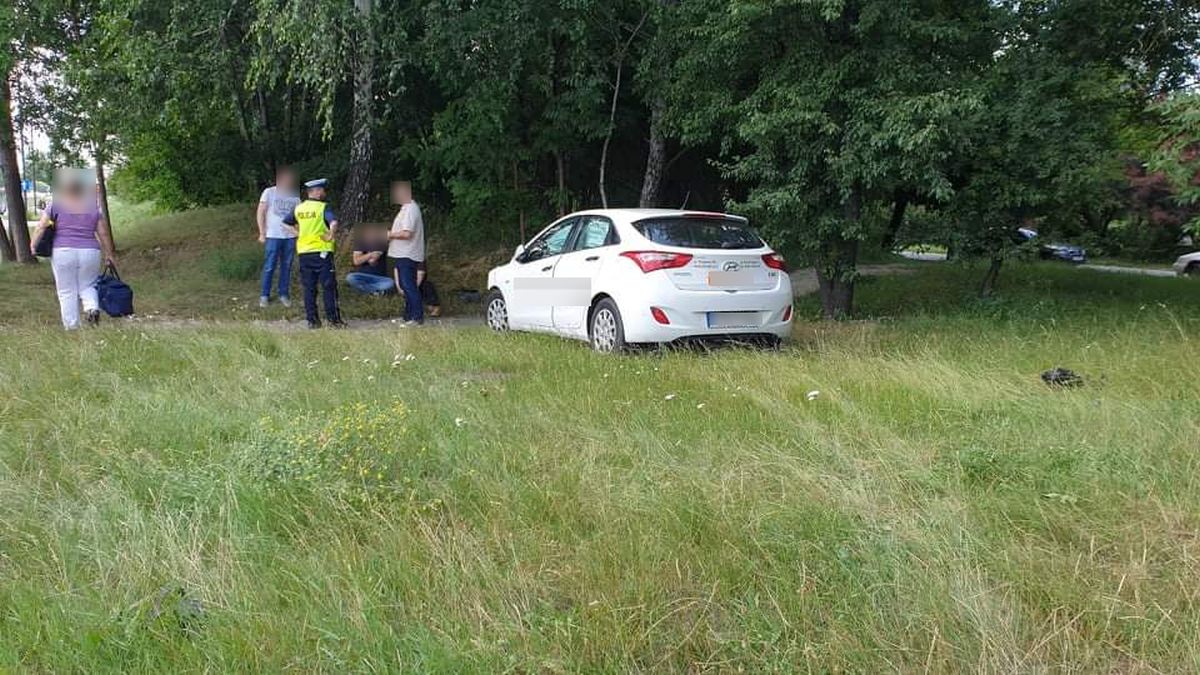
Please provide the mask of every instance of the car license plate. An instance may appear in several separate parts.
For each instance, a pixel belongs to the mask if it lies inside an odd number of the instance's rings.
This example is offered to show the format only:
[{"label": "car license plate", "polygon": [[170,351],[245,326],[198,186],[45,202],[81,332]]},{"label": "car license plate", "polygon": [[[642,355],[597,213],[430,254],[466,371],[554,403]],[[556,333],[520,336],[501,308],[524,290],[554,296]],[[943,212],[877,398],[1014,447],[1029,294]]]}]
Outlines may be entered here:
[{"label": "car license plate", "polygon": [[708,286],[717,288],[738,287],[753,285],[755,281],[755,274],[751,271],[712,271],[708,273]]},{"label": "car license plate", "polygon": [[760,326],[759,317],[759,312],[707,312],[707,322],[709,328],[756,328]]}]

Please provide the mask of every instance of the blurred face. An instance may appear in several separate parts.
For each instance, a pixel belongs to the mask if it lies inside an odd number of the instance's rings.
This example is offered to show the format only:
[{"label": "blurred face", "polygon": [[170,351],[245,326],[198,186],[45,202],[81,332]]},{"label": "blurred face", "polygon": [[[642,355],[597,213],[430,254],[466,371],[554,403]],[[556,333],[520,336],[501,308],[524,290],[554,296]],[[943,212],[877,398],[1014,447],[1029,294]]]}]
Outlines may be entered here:
[{"label": "blurred face", "polygon": [[279,170],[276,175],[276,185],[281,188],[291,190],[295,188],[295,177],[290,169],[285,168]]},{"label": "blurred face", "polygon": [[393,182],[392,189],[392,195],[393,203],[402,205],[411,202],[413,198],[411,183],[404,181]]},{"label": "blurred face", "polygon": [[313,200],[322,201],[326,198],[326,188],[321,187],[308,188],[308,197]]},{"label": "blurred face", "polygon": [[53,191],[55,199],[62,199],[74,203],[81,203],[87,196],[95,194],[95,187],[94,176],[87,169],[60,169],[55,172]]}]

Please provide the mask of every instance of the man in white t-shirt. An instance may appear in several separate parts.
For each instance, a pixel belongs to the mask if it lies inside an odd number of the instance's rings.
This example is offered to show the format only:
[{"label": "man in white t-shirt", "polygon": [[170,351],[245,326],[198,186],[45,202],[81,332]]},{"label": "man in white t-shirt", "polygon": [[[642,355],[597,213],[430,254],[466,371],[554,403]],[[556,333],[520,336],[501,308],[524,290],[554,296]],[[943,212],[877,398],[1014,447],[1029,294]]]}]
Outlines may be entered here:
[{"label": "man in white t-shirt", "polygon": [[424,223],[419,205],[414,201],[411,182],[395,182],[392,187],[392,199],[402,207],[394,220],[389,236],[388,257],[393,261],[393,277],[399,289],[405,296],[404,326],[422,325],[424,321],[424,302],[418,280],[418,272],[425,259]]},{"label": "man in white t-shirt", "polygon": [[292,263],[296,255],[296,229],[284,224],[284,218],[293,213],[300,200],[296,187],[295,176],[289,167],[284,166],[277,169],[275,185],[264,190],[260,198],[257,213],[258,241],[265,246],[265,258],[263,266],[259,306],[265,308],[269,304],[273,279],[278,269],[277,291],[280,302],[286,307],[290,307],[290,284]]}]

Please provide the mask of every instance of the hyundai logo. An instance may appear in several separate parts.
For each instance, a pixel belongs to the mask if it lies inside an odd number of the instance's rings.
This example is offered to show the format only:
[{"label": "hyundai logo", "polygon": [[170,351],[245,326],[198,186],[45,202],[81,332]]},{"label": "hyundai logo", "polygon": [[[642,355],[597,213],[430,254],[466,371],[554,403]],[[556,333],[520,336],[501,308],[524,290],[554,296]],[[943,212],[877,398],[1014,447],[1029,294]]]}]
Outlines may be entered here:
[{"label": "hyundai logo", "polygon": [[736,261],[729,261],[724,263],[722,269],[727,272],[734,272],[740,270],[740,264]]}]

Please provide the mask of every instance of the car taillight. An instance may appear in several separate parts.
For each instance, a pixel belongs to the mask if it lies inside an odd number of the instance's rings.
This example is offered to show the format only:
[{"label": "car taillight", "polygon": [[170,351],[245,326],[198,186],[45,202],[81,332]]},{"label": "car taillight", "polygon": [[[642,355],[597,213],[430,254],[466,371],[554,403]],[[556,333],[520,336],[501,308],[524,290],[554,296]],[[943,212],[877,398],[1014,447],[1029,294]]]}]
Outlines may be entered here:
[{"label": "car taillight", "polygon": [[785,272],[787,271],[786,264],[784,257],[778,253],[774,252],[762,255],[762,259],[765,265],[770,268]]},{"label": "car taillight", "polygon": [[622,256],[632,260],[645,273],[663,269],[670,269],[683,267],[690,263],[693,257],[691,254],[648,251],[628,251],[620,254]]},{"label": "car taillight", "polygon": [[664,325],[669,325],[670,321],[665,312],[660,307],[652,307],[650,309],[652,316],[657,323]]},{"label": "car taillight", "polygon": [[793,311],[793,306],[789,305],[784,311],[782,318],[783,322],[787,322],[792,319]]}]

